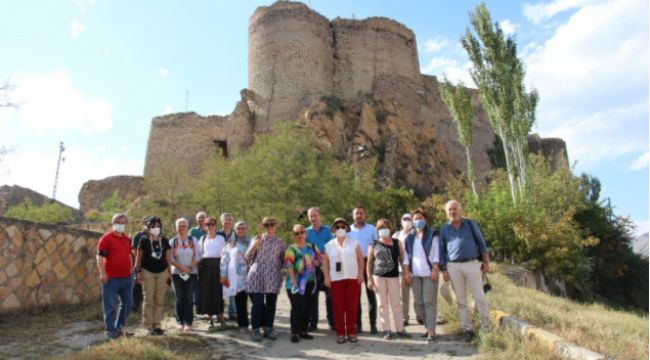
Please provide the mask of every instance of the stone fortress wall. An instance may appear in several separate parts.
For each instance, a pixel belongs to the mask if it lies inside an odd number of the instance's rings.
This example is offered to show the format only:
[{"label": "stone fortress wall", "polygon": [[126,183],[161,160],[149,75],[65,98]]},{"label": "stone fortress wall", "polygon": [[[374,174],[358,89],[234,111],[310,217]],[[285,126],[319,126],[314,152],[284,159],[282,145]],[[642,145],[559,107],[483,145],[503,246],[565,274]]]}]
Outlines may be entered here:
[{"label": "stone fortress wall", "polygon": [[64,226],[44,224],[0,217],[0,312],[6,312],[14,309],[27,307],[85,303],[99,301],[101,294],[95,258],[97,241],[102,234],[94,232],[69,228]]},{"label": "stone fortress wall", "polygon": [[[438,78],[420,73],[415,34],[407,27],[393,20],[376,16],[362,20],[336,18],[330,21],[301,2],[279,1],[271,5],[258,8],[249,20],[248,88],[241,91],[241,99],[229,116],[201,116],[195,113],[180,113],[157,117],[152,120],[144,172],[145,178],[157,172],[165,172],[178,163],[188,164],[191,173],[199,172],[202,160],[216,152],[251,145],[254,134],[268,131],[279,122],[297,120],[314,131],[322,148],[335,150],[340,157],[351,159],[351,150],[361,145],[368,145],[369,151],[365,159],[377,158],[381,183],[413,188],[420,197],[443,189],[446,182],[466,170],[465,148],[458,142],[457,128],[440,95]],[[473,102],[477,110],[473,120],[474,137],[471,152],[476,177],[480,182],[492,168],[488,152],[494,145],[494,133],[474,89]],[[564,142],[553,143],[554,151],[543,151],[546,139],[532,139],[538,151],[562,158],[566,156]],[[340,107],[332,111],[331,103],[341,103]]]}]

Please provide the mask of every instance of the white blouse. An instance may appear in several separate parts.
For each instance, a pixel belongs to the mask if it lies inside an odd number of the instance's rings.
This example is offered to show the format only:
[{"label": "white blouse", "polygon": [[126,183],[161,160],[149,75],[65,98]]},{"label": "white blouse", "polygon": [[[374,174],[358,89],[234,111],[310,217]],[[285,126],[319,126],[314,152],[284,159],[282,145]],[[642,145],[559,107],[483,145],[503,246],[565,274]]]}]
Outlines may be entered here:
[{"label": "white blouse", "polygon": [[[357,279],[358,275],[358,266],[356,248],[358,244],[356,240],[346,237],[342,246],[340,246],[337,239],[335,238],[329,241],[325,246],[325,252],[329,260],[329,272],[331,281],[335,281],[347,279]],[[336,272],[336,262],[341,262],[341,271]]]},{"label": "white blouse", "polygon": [[209,238],[207,234],[204,239],[203,237],[200,242],[201,246],[201,258],[220,258],[222,254],[222,251],[225,245],[225,240],[223,236],[217,234],[215,238]]}]

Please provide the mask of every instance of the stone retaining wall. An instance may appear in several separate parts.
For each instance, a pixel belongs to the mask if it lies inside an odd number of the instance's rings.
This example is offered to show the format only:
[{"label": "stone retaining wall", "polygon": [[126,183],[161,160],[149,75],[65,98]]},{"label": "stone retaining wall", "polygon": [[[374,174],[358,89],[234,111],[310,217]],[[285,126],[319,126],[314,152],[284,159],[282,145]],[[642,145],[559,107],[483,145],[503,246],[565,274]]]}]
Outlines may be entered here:
[{"label": "stone retaining wall", "polygon": [[0,217],[0,313],[20,308],[49,305],[75,304],[100,300],[101,294],[95,261],[96,245],[101,234],[89,231],[74,229],[64,226],[51,225]]}]

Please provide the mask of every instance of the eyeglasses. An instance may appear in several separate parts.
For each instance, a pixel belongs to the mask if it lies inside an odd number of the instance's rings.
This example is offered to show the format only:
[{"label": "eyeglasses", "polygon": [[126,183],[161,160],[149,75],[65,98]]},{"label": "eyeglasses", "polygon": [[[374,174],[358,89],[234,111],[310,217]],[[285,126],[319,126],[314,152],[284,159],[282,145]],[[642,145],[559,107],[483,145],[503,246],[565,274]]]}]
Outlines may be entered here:
[{"label": "eyeglasses", "polygon": [[176,227],[179,228],[187,228],[187,225],[183,224],[180,224]]},{"label": "eyeglasses", "polygon": [[160,228],[163,226],[159,225],[151,225],[147,227],[150,229],[156,228]]},{"label": "eyeglasses", "polygon": [[300,235],[304,235],[305,233],[305,231],[301,231],[297,232],[293,232],[293,235],[299,236]]},{"label": "eyeglasses", "polygon": [[411,221],[411,218],[407,217],[405,217],[400,220],[404,221]]},{"label": "eyeglasses", "polygon": [[275,226],[277,224],[273,223],[265,223],[262,225],[266,228],[270,228]]},{"label": "eyeglasses", "polygon": [[216,225],[216,223],[208,223],[207,226],[210,227],[215,227]]},{"label": "eyeglasses", "polygon": [[346,226],[342,225],[340,226],[335,226],[334,229],[336,230],[341,229],[345,229],[347,230]]}]

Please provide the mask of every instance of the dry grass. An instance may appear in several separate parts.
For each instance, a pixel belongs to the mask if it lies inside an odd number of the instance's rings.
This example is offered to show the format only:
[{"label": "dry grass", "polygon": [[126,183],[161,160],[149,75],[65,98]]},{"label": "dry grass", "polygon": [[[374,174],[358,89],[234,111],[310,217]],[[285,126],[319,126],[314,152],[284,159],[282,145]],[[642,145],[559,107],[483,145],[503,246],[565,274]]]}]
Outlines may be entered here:
[{"label": "dry grass", "polygon": [[178,359],[199,360],[211,358],[212,351],[207,341],[199,337],[186,334],[172,334],[160,337],[152,337],[152,336],[133,338],[122,338],[118,340],[110,341],[106,341],[79,352],[71,353],[59,359],[66,360],[107,360],[130,359],[154,360]]},{"label": "dry grass", "polygon": [[[599,304],[580,304],[567,299],[551,296],[535,290],[519,287],[498,271],[505,266],[495,264],[490,279],[494,289],[488,294],[491,309],[497,309],[561,336],[568,340],[586,348],[616,359],[648,359],[648,335],[648,317],[629,312],[613,310]],[[511,358],[546,359],[550,357],[529,357],[544,352],[535,350],[535,344],[512,335],[502,330],[498,330],[487,336],[482,336],[479,342],[481,352],[503,351],[504,354],[511,354]],[[440,311],[449,321],[452,329],[458,329],[458,319],[455,308],[451,308],[441,299]],[[518,355],[518,347],[523,347],[528,357]],[[495,358],[505,358],[500,355]],[[502,337],[513,338],[509,340]]]}]

